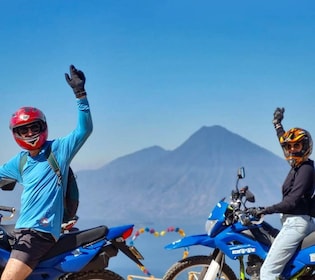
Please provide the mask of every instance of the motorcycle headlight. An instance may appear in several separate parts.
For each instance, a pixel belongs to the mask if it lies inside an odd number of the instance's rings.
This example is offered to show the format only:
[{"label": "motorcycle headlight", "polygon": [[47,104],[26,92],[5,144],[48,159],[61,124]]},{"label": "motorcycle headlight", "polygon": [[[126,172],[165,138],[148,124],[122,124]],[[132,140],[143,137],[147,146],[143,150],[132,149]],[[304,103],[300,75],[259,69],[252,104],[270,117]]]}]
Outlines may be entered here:
[{"label": "motorcycle headlight", "polygon": [[207,220],[205,225],[206,233],[209,235],[211,235],[211,233],[213,229],[218,221],[219,220]]}]

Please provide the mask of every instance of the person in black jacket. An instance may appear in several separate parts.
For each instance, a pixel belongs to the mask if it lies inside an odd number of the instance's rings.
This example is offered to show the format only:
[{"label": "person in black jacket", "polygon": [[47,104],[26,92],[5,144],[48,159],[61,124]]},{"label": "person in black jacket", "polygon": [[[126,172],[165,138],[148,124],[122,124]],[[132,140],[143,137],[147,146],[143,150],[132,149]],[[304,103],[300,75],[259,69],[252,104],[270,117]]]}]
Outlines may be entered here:
[{"label": "person in black jacket", "polygon": [[315,225],[312,218],[309,214],[309,206],[310,198],[314,191],[314,162],[309,157],[312,152],[312,139],[310,133],[304,129],[300,128],[292,128],[285,132],[281,123],[283,119],[284,108],[277,108],[274,113],[273,123],[286,160],[290,163],[291,168],[282,186],[282,201],[266,208],[262,208],[257,215],[266,214],[281,213],[282,228],[273,243],[261,268],[260,275],[260,280],[269,280],[278,279],[287,263],[293,255],[304,237],[315,230]]}]

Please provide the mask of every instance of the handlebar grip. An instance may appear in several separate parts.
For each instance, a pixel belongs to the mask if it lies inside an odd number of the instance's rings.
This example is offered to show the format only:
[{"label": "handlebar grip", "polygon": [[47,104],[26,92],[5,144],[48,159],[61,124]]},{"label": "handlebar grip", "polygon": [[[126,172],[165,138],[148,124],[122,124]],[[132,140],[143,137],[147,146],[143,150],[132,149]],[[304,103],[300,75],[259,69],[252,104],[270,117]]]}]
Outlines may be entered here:
[{"label": "handlebar grip", "polygon": [[15,208],[14,207],[4,206],[0,206],[0,211],[4,211],[14,213],[15,212]]}]

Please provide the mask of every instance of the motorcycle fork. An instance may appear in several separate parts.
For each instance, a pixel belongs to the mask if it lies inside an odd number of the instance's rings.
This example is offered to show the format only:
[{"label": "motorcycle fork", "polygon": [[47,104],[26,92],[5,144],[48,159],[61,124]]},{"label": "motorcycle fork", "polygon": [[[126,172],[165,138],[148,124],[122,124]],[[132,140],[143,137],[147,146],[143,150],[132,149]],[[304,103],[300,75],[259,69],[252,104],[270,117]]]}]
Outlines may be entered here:
[{"label": "motorcycle fork", "polygon": [[208,267],[205,267],[200,274],[198,278],[198,280],[200,279],[200,280],[204,279],[205,280],[213,280],[215,279],[217,275],[221,275],[223,266],[225,260],[224,256],[225,256],[223,252],[218,249],[215,249],[212,254],[212,259]]},{"label": "motorcycle fork", "polygon": [[245,275],[245,269],[244,262],[244,258],[243,256],[239,256],[238,259],[239,259],[240,269],[240,280],[246,280]]}]

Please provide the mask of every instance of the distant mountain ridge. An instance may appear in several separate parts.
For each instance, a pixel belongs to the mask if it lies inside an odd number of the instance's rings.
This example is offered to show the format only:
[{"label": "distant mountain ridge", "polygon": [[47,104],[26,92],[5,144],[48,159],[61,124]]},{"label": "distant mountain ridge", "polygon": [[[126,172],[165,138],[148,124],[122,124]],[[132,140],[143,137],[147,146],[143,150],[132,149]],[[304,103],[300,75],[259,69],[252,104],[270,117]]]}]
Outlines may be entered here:
[{"label": "distant mountain ridge", "polygon": [[217,125],[209,127],[202,127],[193,134],[177,148],[171,151],[167,151],[158,146],[149,147],[117,159],[96,170],[81,171],[77,173],[81,196],[79,212],[80,218],[84,221],[101,218],[109,223],[126,222],[150,222],[168,220],[179,220],[200,219],[204,221],[213,204],[223,197],[228,197],[235,184],[237,169],[244,165],[246,169],[246,177],[244,181],[256,195],[257,204],[264,205],[278,201],[281,197],[280,188],[285,176],[289,169],[289,165],[284,160],[265,149],[230,131],[223,127]]}]

